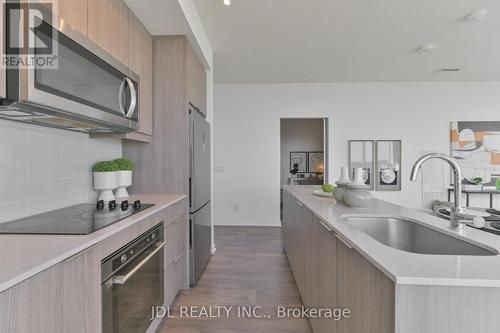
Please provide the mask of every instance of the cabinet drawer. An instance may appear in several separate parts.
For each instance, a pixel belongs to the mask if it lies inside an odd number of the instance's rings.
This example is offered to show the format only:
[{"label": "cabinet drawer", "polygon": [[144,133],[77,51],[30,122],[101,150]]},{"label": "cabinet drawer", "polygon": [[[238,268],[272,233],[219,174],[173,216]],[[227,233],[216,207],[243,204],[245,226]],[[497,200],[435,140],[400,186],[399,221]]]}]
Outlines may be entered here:
[{"label": "cabinet drawer", "polygon": [[172,263],[165,272],[165,286],[164,297],[165,305],[170,306],[180,290],[184,288],[185,283],[186,279],[186,251],[183,251]]},{"label": "cabinet drawer", "polygon": [[186,200],[183,199],[167,207],[154,215],[159,222],[164,222],[165,227],[177,221],[182,216],[187,214]]},{"label": "cabinet drawer", "polygon": [[172,213],[171,214],[172,221],[176,221],[182,216],[187,214],[187,212],[186,199],[182,199],[171,206]]},{"label": "cabinet drawer", "polygon": [[182,252],[186,248],[187,224],[187,219],[185,215],[166,227],[164,232],[165,232],[166,249],[165,258],[165,267],[168,267]]},{"label": "cabinet drawer", "polygon": [[155,218],[157,219],[158,223],[163,221],[165,228],[170,224],[172,223],[172,211],[171,207],[168,207],[155,214]]}]

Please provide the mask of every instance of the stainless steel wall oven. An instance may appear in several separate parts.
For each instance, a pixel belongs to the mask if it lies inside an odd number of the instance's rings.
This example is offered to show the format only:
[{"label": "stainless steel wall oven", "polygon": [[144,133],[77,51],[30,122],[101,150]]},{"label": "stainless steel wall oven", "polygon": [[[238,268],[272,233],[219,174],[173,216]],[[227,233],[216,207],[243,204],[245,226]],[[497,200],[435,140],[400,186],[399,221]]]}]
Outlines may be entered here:
[{"label": "stainless steel wall oven", "polygon": [[102,311],[103,333],[136,333],[145,332],[151,323],[152,307],[162,306],[164,302],[164,249],[163,224],[159,224],[103,260],[101,264],[102,294]]}]

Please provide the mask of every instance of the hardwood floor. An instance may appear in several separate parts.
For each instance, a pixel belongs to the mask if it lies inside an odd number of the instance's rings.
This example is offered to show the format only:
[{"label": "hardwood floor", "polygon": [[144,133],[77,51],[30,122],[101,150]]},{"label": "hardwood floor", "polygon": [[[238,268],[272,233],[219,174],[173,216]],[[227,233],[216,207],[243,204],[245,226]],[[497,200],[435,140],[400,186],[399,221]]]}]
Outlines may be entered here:
[{"label": "hardwood floor", "polygon": [[[308,320],[303,318],[277,318],[278,305],[290,308],[299,308],[302,304],[289,264],[283,251],[282,238],[282,229],[273,227],[216,227],[215,234],[217,252],[211,259],[196,287],[182,291],[174,303],[174,309],[170,309],[172,318],[164,319],[157,332],[166,333],[278,333],[312,333]],[[221,311],[222,318],[188,318],[185,314],[181,316],[181,310],[189,309],[192,305],[200,312],[201,306],[211,307],[215,313],[216,306],[232,306],[228,318],[225,311]],[[238,318],[238,308],[243,306],[259,306],[263,309],[255,308],[258,314],[264,314],[265,318]]]}]

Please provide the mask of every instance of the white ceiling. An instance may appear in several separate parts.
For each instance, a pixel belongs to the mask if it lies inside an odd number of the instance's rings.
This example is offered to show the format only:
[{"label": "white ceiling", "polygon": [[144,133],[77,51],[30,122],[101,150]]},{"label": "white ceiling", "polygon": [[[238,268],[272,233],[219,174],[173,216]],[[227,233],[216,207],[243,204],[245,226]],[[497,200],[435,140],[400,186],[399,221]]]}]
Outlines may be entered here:
[{"label": "white ceiling", "polygon": [[128,6],[141,21],[145,28],[154,36],[163,35],[186,35],[188,32],[188,25],[177,0],[125,0]]},{"label": "white ceiling", "polygon": [[203,28],[195,6],[193,0],[124,0],[128,6],[139,19],[148,31],[154,36],[179,35],[186,35],[191,44],[206,70],[212,70],[213,60],[213,52],[207,37]]},{"label": "white ceiling", "polygon": [[[216,83],[324,82],[390,81],[500,80],[500,0],[232,0],[231,6],[223,6],[223,0],[195,0],[197,10],[214,51],[214,79]],[[469,13],[482,8],[488,8],[488,14],[482,21],[464,22],[463,17]],[[415,48],[430,42],[436,42],[438,46],[434,52],[424,55],[415,53]],[[463,68],[459,73],[444,73],[437,70],[443,68]]]}]

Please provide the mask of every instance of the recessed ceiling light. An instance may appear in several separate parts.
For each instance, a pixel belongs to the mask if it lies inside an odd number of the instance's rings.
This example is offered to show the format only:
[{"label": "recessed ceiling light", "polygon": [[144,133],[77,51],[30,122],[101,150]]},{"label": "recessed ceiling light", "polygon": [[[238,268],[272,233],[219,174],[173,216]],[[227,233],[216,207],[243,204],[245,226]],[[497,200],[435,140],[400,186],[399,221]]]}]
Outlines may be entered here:
[{"label": "recessed ceiling light", "polygon": [[462,70],[461,68],[442,68],[437,71],[439,72],[458,72]]},{"label": "recessed ceiling light", "polygon": [[229,6],[231,4],[231,0],[224,0],[224,4],[227,6]]},{"label": "recessed ceiling light", "polygon": [[433,42],[432,42],[421,46],[416,49],[416,52],[420,54],[426,54],[431,52],[435,50],[437,46],[437,44]]},{"label": "recessed ceiling light", "polygon": [[464,17],[464,21],[469,22],[478,21],[484,18],[485,17],[487,13],[487,9],[481,9],[467,15]]}]

